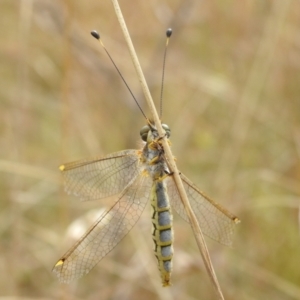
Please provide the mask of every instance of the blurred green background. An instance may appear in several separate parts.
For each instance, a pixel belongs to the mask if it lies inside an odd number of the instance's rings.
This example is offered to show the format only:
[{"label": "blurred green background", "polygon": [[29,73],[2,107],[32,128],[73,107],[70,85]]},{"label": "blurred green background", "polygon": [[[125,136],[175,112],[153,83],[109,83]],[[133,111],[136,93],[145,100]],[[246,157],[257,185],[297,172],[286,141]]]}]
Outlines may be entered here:
[{"label": "blurred green background", "polygon": [[[54,264],[69,247],[78,221],[86,215],[87,224],[92,224],[101,209],[111,206],[109,201],[80,202],[75,197],[64,194],[58,167],[61,163],[101,155],[120,150],[140,147],[139,132],[145,121],[103,50],[89,32],[94,28],[99,31],[106,46],[147,114],[148,112],[133,66],[110,1],[2,0],[0,4],[1,77],[0,102],[1,129],[0,142],[0,240],[0,299],[216,299],[214,290],[205,271],[189,225],[175,215],[175,254],[171,288],[162,288],[152,248],[150,204],[146,209],[138,224],[126,238],[86,276],[71,285],[61,285],[51,272]],[[120,4],[154,99],[158,102],[160,92],[163,54],[166,28],[173,27],[173,35],[169,43],[164,90],[164,106],[163,119],[172,129],[172,146],[180,169],[208,195],[237,215],[242,221],[237,228],[232,249],[207,240],[213,263],[226,299],[300,299],[300,268],[299,211],[300,197],[300,2],[295,0],[251,1],[195,1],[174,0],[160,1],[130,1],[121,0]]]}]

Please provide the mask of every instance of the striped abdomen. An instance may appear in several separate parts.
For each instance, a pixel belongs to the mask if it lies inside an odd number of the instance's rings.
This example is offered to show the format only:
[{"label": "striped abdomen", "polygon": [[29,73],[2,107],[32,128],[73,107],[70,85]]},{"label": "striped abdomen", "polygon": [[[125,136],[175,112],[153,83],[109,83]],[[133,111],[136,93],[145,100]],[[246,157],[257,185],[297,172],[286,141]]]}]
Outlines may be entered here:
[{"label": "striped abdomen", "polygon": [[163,286],[167,286],[170,285],[170,277],[172,269],[173,245],[172,247],[173,240],[172,217],[169,200],[167,194],[165,185],[163,181],[155,180],[152,189],[151,205],[153,209],[152,219],[153,229],[153,236],[155,255],[157,257],[159,269],[161,274],[162,282]]}]

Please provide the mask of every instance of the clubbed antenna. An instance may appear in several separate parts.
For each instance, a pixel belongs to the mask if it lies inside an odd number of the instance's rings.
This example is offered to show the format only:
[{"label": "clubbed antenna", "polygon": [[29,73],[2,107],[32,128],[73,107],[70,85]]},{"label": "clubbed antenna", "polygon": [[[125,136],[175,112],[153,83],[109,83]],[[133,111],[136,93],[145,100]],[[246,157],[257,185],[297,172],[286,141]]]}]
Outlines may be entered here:
[{"label": "clubbed antenna", "polygon": [[172,34],[172,30],[170,27],[166,32],[166,36],[167,36],[165,48],[163,61],[162,76],[161,90],[160,99],[160,105],[159,114],[160,120],[162,117],[162,110],[163,94],[164,78],[165,70],[165,66],[167,51],[169,40]]},{"label": "clubbed antenna", "polygon": [[104,45],[100,37],[100,35],[96,30],[92,30],[94,31],[91,31],[91,34],[95,39],[99,40],[99,41],[101,45],[104,49],[106,53],[110,59],[116,69],[122,80],[126,86],[128,90],[132,96],[138,107],[145,118],[147,121],[148,119],[142,109],[140,105],[134,95],[127,83],[120,71],[118,67],[116,65],[114,61]]}]

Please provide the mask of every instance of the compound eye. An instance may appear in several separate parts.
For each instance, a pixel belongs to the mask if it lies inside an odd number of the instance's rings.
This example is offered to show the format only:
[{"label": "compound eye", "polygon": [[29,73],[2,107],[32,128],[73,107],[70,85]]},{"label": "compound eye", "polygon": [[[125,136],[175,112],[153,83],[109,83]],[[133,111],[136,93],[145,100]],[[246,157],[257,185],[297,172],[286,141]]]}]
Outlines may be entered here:
[{"label": "compound eye", "polygon": [[145,125],[140,131],[140,135],[142,139],[142,140],[146,142],[147,140],[149,130],[150,132],[150,127],[147,125]]},{"label": "compound eye", "polygon": [[165,131],[168,138],[170,137],[171,133],[171,131],[168,125],[166,124],[162,124],[162,126]]}]

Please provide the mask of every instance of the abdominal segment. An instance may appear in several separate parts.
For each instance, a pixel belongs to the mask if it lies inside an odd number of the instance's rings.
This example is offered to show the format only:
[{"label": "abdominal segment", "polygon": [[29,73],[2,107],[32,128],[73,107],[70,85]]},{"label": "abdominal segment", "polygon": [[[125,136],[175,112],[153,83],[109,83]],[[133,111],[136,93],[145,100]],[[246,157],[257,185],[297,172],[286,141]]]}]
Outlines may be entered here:
[{"label": "abdominal segment", "polygon": [[162,282],[163,286],[170,286],[170,277],[172,269],[173,245],[172,247],[173,241],[172,216],[168,197],[165,185],[163,181],[155,180],[152,189],[151,204],[153,211],[152,218],[153,230],[152,234],[153,236],[155,256],[157,257],[159,269],[161,274]]}]

